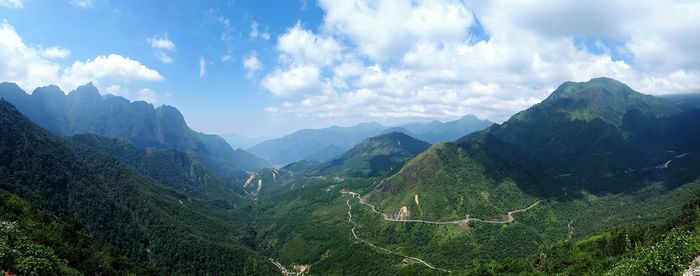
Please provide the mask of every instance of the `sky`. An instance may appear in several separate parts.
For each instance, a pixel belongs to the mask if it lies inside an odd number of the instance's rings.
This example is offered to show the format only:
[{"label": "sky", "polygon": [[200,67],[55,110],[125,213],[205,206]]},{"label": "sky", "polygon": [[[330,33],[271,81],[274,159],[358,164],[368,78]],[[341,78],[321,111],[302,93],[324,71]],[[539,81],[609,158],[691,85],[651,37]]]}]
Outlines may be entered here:
[{"label": "sky", "polygon": [[643,93],[656,95],[700,92],[700,1],[683,0],[615,1],[522,0],[518,1],[492,0],[465,1],[455,0],[240,0],[232,1],[0,0],[0,81],[16,82],[28,92],[49,84],[59,85],[66,93],[90,81],[102,92],[180,109],[192,129],[209,133],[235,133],[250,137],[283,135],[298,129],[377,122],[388,125],[425,120],[452,120],[470,114],[500,123],[515,113],[539,102],[564,81],[583,81],[602,76],[615,78]]}]

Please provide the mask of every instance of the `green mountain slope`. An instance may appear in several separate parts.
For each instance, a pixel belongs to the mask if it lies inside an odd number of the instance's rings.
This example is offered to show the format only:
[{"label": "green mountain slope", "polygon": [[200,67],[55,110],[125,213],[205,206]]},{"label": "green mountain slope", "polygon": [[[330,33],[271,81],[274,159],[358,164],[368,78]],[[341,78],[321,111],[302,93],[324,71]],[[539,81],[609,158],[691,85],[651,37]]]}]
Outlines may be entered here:
[{"label": "green mountain slope", "polygon": [[[482,132],[466,136],[456,143],[437,145],[414,159],[395,175],[380,183],[372,194],[372,199],[394,212],[404,205],[415,210],[418,217],[451,218],[463,216],[465,212],[493,214],[511,209],[538,198],[546,198],[567,191],[571,196],[583,191],[596,193],[633,191],[646,185],[650,179],[647,169],[672,159],[678,150],[668,143],[651,147],[631,138],[644,130],[640,127],[636,128],[628,127],[634,113],[647,116],[639,120],[647,122],[651,120],[679,121],[671,116],[678,113],[678,109],[661,99],[641,94],[614,80],[600,78],[584,83],[564,83],[543,102],[517,114],[501,125],[495,125]],[[423,199],[420,209],[411,199],[416,196]],[[672,140],[675,135],[668,131],[660,135]],[[626,117],[626,127],[622,127]]]},{"label": "green mountain slope", "polygon": [[563,195],[563,191],[553,179],[543,174],[525,162],[519,160],[508,146],[490,136],[478,142],[439,143],[417,156],[402,167],[400,171],[379,183],[370,195],[370,200],[380,203],[379,207],[390,213],[396,213],[401,207],[406,207],[412,217],[444,220],[464,218],[466,214],[481,217],[493,217],[511,210],[530,205],[540,198],[549,198]]},{"label": "green mountain slope", "polygon": [[171,149],[159,149],[155,148],[141,149],[134,146],[126,140],[102,137],[90,134],[84,134],[70,137],[75,141],[101,151],[120,160],[140,174],[151,178],[166,187],[183,194],[193,196],[203,196],[207,198],[232,201],[244,194],[238,185],[226,181],[214,173],[200,161],[196,155]]},{"label": "green mountain slope", "polygon": [[44,209],[63,217],[76,219],[84,227],[83,231],[99,245],[113,246],[118,254],[125,255],[138,264],[156,268],[160,274],[230,273],[237,274],[257,274],[274,273],[274,266],[265,259],[248,248],[250,237],[244,222],[250,221],[248,207],[225,202],[202,200],[178,194],[142,177],[117,160],[78,143],[63,140],[48,133],[32,123],[7,102],[0,100],[0,188],[15,194],[30,202],[36,202]]},{"label": "green mountain slope", "polygon": [[40,210],[18,197],[4,191],[0,190],[0,253],[0,268],[21,275],[37,274],[42,275],[78,275],[82,274],[91,275],[99,274],[103,275],[140,274],[152,273],[140,268],[124,257],[115,255],[108,247],[99,248],[86,236],[82,233],[80,225],[74,221],[66,221]]},{"label": "green mountain slope", "polygon": [[319,174],[324,175],[334,175],[360,177],[372,177],[385,175],[392,171],[397,169],[407,160],[428,148],[430,144],[416,139],[400,132],[391,132],[386,134],[369,138],[364,140],[336,159],[323,164],[319,170]]}]

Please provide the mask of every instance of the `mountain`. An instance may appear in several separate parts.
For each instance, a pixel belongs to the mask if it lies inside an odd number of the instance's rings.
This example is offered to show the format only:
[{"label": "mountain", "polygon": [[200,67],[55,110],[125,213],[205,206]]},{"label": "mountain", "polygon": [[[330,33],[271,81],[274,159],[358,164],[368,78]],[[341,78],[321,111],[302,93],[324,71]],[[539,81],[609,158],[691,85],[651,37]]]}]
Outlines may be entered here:
[{"label": "mountain", "polygon": [[618,81],[606,78],[597,78],[584,83],[566,82],[559,87],[544,101],[524,111],[518,113],[501,125],[492,127],[484,131],[523,151],[521,158],[529,160],[551,176],[566,175],[569,182],[595,190],[607,190],[620,188],[621,182],[611,182],[609,177],[633,169],[639,169],[649,165],[667,160],[668,154],[662,153],[667,149],[657,149],[645,148],[629,139],[630,134],[622,126],[626,117],[635,114],[640,114],[653,118],[668,117],[681,111],[668,102],[660,98],[639,93]]},{"label": "mountain", "polygon": [[418,139],[426,141],[432,144],[439,142],[448,142],[456,140],[470,133],[482,130],[492,125],[494,123],[487,120],[482,120],[473,115],[467,115],[459,119],[447,122],[433,121],[427,124],[417,123],[408,124],[397,127],[406,131],[403,132]]},{"label": "mountain", "polygon": [[416,139],[400,132],[392,132],[365,139],[338,158],[323,164],[319,171],[320,175],[334,175],[358,177],[369,177],[382,176],[397,169],[407,160],[428,148],[430,144]]},{"label": "mountain", "polygon": [[340,146],[332,144],[312,154],[305,157],[304,160],[315,162],[326,162],[337,158],[347,151],[350,150],[351,146]]},{"label": "mountain", "polygon": [[700,109],[700,94],[696,93],[694,94],[679,94],[665,95],[660,97],[670,102],[680,109],[686,111],[691,111],[695,109]]},{"label": "mountain", "polygon": [[265,137],[250,137],[241,135],[234,133],[227,133],[219,135],[227,141],[232,147],[237,148],[248,148],[264,141],[269,140],[269,138]]},{"label": "mountain", "polygon": [[284,137],[263,142],[248,149],[252,153],[265,159],[269,162],[275,165],[283,165],[302,160],[308,156],[315,154],[324,149],[332,145],[343,148],[348,148],[368,137],[374,136],[382,132],[384,128],[382,125],[374,123],[365,123],[350,127],[340,127],[336,126],[320,129],[306,129],[297,131]]},{"label": "mountain", "polygon": [[[416,217],[439,218],[457,218],[462,214],[494,215],[536,200],[580,196],[580,192],[597,194],[633,192],[651,183],[661,181],[671,186],[672,179],[660,179],[654,168],[687,152],[697,150],[691,141],[696,134],[681,134],[682,125],[688,126],[697,113],[680,113],[679,109],[663,99],[642,94],[615,80],[604,78],[598,78],[582,83],[566,82],[541,103],[517,114],[501,125],[494,125],[483,131],[468,135],[453,143],[437,144],[410,161],[397,173],[378,184],[370,194],[372,200],[393,213],[405,205]],[[638,139],[654,131],[656,143]],[[419,206],[413,202],[414,197],[422,198]],[[693,181],[691,173],[684,181]]]},{"label": "mountain", "polygon": [[266,141],[250,148],[248,150],[272,163],[280,166],[303,160],[322,162],[328,161],[338,157],[364,139],[385,133],[394,132],[402,132],[417,139],[433,143],[440,141],[452,141],[475,131],[481,130],[491,125],[490,121],[479,119],[472,115],[467,115],[460,119],[444,123],[436,121],[427,124],[415,123],[388,128],[376,123],[365,123],[350,127],[333,127],[318,129],[306,129],[297,131],[281,138]]},{"label": "mountain", "polygon": [[176,108],[164,105],[155,109],[151,104],[139,101],[131,102],[123,98],[110,95],[101,96],[96,88],[91,83],[79,87],[67,95],[56,86],[39,87],[31,94],[24,93],[16,84],[3,82],[0,86],[0,97],[12,103],[24,114],[39,125],[60,136],[69,136],[79,134],[96,134],[101,136],[125,139],[141,148],[151,147],[165,149],[173,148],[182,151],[190,151],[198,155],[201,160],[222,176],[229,179],[241,179],[247,176],[246,171],[255,171],[268,166],[266,162],[242,150],[233,150],[221,137],[196,132],[188,127],[182,115]]},{"label": "mountain", "polygon": [[88,146],[120,160],[125,164],[142,175],[149,177],[166,187],[183,194],[193,196],[202,196],[213,199],[228,200],[238,197],[244,194],[240,187],[226,181],[213,172],[194,154],[171,149],[160,149],[154,148],[142,149],[134,146],[126,140],[102,137],[92,134],[82,134],[69,138],[72,140]]},{"label": "mountain", "polygon": [[81,231],[99,246],[109,246],[119,255],[124,255],[137,264],[146,267],[156,269],[158,274],[213,274],[230,273],[234,274],[253,273],[267,274],[276,272],[267,259],[252,251],[249,244],[250,238],[246,223],[251,220],[246,201],[234,199],[210,201],[177,193],[148,178],[143,177],[122,162],[88,146],[53,135],[31,122],[3,99],[0,103],[0,189],[16,195],[28,202],[36,203],[43,209],[67,221],[77,221],[83,227]]}]

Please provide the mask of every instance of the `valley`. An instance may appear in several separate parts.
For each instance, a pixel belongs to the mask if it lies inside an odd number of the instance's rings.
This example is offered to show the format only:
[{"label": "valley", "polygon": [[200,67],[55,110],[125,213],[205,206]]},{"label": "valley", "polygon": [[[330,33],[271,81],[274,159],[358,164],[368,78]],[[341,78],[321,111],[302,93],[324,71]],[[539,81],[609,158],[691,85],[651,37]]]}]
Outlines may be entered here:
[{"label": "valley", "polygon": [[[0,102],[2,134],[0,167],[1,189],[11,198],[18,198],[60,223],[76,223],[67,234],[89,240],[89,258],[100,258],[96,248],[111,248],[109,255],[122,261],[111,263],[109,271],[140,271],[145,274],[188,274],[200,271],[225,274],[286,275],[410,274],[414,275],[457,274],[563,273],[628,274],[657,259],[657,250],[674,250],[674,261],[664,260],[674,272],[685,268],[699,251],[697,197],[700,193],[700,130],[695,123],[700,116],[697,110],[681,110],[659,98],[647,97],[614,80],[601,77],[584,83],[564,83],[541,103],[519,113],[502,124],[494,124],[450,142],[426,143],[399,129],[368,134],[328,161],[301,160],[277,168],[245,151],[220,143],[219,137],[191,131],[174,107],[166,112],[175,118],[161,127],[172,134],[161,136],[131,136],[119,131],[90,130],[65,132],[66,122],[94,117],[90,112],[70,113],[71,120],[33,122],[46,116],[26,98],[42,95],[21,96],[11,84],[3,84],[0,96],[25,104],[21,111],[7,101]],[[3,223],[6,231],[27,237],[23,243],[43,249],[65,241],[43,240],[7,208],[3,209]],[[74,252],[56,248],[46,257],[51,271],[93,271],[95,266],[81,263]],[[18,270],[25,255],[16,254],[2,262]],[[93,98],[97,104],[132,106],[118,101]],[[68,94],[69,98],[91,93],[88,86]],[[598,107],[600,97],[616,106]],[[15,242],[0,240],[0,246],[17,246]],[[151,120],[151,115],[141,114],[139,118]],[[71,260],[63,265],[57,259]]]}]

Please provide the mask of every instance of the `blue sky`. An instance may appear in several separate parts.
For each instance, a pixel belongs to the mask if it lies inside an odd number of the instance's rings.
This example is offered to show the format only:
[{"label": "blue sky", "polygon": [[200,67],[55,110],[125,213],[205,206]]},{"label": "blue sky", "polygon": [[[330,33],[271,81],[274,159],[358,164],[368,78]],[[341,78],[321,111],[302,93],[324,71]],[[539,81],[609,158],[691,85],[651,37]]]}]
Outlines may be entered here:
[{"label": "blue sky", "polygon": [[155,105],[166,104],[178,107],[194,129],[212,133],[236,133],[248,136],[276,136],[300,129],[374,121],[387,124],[437,119],[450,120],[469,114],[501,122],[512,114],[541,100],[560,83],[568,80],[583,81],[600,76],[618,78],[641,92],[652,94],[700,92],[700,3],[684,1],[594,1],[583,7],[574,2],[533,0],[525,1],[393,0],[379,1],[357,0],[155,1],[69,0],[0,0],[1,33],[5,39],[0,44],[0,79],[18,83],[27,90],[54,83],[68,91],[81,83],[92,81],[105,93],[119,94],[132,100],[147,100]]}]

